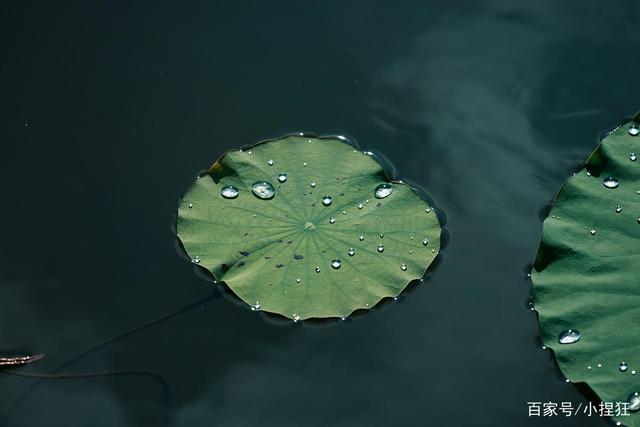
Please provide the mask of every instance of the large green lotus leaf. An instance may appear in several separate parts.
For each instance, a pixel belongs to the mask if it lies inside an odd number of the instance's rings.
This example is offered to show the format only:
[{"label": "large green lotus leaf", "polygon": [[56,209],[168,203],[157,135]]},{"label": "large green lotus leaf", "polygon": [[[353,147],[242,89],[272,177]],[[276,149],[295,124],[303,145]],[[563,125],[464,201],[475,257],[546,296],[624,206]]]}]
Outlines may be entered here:
[{"label": "large green lotus leaf", "polygon": [[[261,143],[248,149],[229,151],[214,163],[208,174],[196,180],[181,201],[177,225],[179,237],[192,260],[210,271],[241,299],[255,309],[276,313],[295,320],[310,318],[346,317],[358,309],[370,309],[383,298],[397,296],[412,280],[421,278],[438,253],[440,242],[440,228],[437,215],[410,185],[397,181],[390,181],[385,171],[373,157],[336,138],[314,138],[302,136],[290,136]],[[271,199],[262,199],[253,194],[252,187],[257,181],[273,184],[275,192]],[[386,197],[377,198],[375,192],[380,185],[392,189]],[[224,197],[229,186],[233,186],[239,192],[236,198]]]},{"label": "large green lotus leaf", "polygon": [[635,152],[640,152],[640,141],[635,124],[631,121],[618,127],[606,135],[587,161],[584,169],[576,173],[562,187],[543,226],[543,236],[536,258],[532,275],[534,304],[539,316],[541,334],[545,345],[554,350],[559,367],[571,382],[587,382],[603,402],[624,402],[632,402],[628,415],[615,417],[618,421],[628,425],[640,426],[640,412],[632,411],[637,404],[640,408],[640,399],[632,398],[632,394],[640,391],[640,223],[640,161],[636,160]]}]

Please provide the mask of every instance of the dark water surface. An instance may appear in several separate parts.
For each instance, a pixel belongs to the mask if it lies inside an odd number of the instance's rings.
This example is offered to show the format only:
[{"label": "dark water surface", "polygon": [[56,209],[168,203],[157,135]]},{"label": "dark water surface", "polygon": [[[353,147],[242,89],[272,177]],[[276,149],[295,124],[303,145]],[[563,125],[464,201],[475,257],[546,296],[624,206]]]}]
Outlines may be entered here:
[{"label": "dark water surface", "polygon": [[[139,374],[44,381],[20,398],[36,381],[0,375],[0,424],[10,426],[372,426],[605,426],[599,417],[527,418],[527,401],[587,403],[574,385],[564,383],[549,352],[539,348],[536,318],[525,306],[529,288],[522,271],[534,254],[541,234],[540,210],[571,172],[595,146],[597,134],[640,108],[639,68],[640,12],[637,2],[523,2],[502,1],[442,1],[206,2],[183,5],[154,2],[107,2],[92,5],[50,2],[3,4],[0,8],[2,41],[0,178],[4,197],[0,246],[0,353],[45,352],[46,359],[20,372],[47,373],[73,359],[62,371],[72,373],[135,371]],[[383,153],[404,178],[427,189],[447,216],[450,238],[443,261],[430,280],[402,299],[346,323],[277,325],[223,297],[178,254],[172,228],[179,195],[222,151],[296,130],[349,134],[363,147]],[[203,303],[88,352],[112,338],[207,298]]]}]

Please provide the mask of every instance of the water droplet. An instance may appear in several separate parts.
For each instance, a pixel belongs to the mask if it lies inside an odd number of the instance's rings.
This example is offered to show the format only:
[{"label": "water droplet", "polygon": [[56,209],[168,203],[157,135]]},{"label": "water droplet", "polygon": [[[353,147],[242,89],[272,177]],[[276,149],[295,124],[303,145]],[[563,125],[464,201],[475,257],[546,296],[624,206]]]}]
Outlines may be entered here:
[{"label": "water droplet", "polygon": [[278,176],[278,181],[281,183],[283,183],[287,181],[287,174],[285,173],[280,173]]},{"label": "water droplet", "polygon": [[637,392],[633,392],[635,393],[631,393],[627,400],[629,404],[628,407],[629,411],[633,412],[637,412],[640,408],[640,394]]},{"label": "water droplet", "polygon": [[341,261],[338,259],[334,259],[333,261],[332,259],[331,266],[332,268],[337,270],[338,269],[341,267]]},{"label": "water droplet", "polygon": [[269,200],[273,198],[275,194],[275,190],[272,184],[268,182],[264,181],[258,181],[252,185],[252,191],[255,196],[261,199]]},{"label": "water droplet", "polygon": [[632,161],[636,161],[637,160],[637,156],[636,153],[630,153],[629,155],[629,159]]},{"label": "water droplet", "polygon": [[292,318],[293,318],[294,323],[296,323],[300,320],[300,316],[297,314],[293,314]]},{"label": "water droplet", "polygon": [[252,151],[248,151],[247,153],[248,155],[252,155]]},{"label": "water droplet", "polygon": [[619,183],[619,182],[616,178],[612,177],[608,177],[604,179],[603,184],[606,188],[613,189],[618,187]]},{"label": "water droplet", "polygon": [[430,208],[426,208],[425,211],[426,213],[430,213],[431,209]]},{"label": "water droplet", "polygon": [[377,246],[377,250],[380,254],[381,253],[384,251],[384,245],[381,244]]},{"label": "water droplet", "polygon": [[260,309],[261,305],[259,301],[255,301],[257,302],[255,304],[251,306],[251,310],[254,311],[256,311]]},{"label": "water droplet", "polygon": [[632,370],[631,373],[632,375],[636,375],[636,370]]},{"label": "water droplet", "polygon": [[379,236],[380,238],[384,238],[384,233],[380,233]]},{"label": "water droplet", "polygon": [[414,236],[412,234],[410,237],[411,240],[414,240]]},{"label": "water droplet", "polygon": [[323,196],[322,199],[322,203],[324,206],[328,206],[331,205],[333,200],[331,196]]},{"label": "water droplet", "polygon": [[222,197],[229,199],[233,199],[237,197],[239,195],[239,191],[237,187],[231,185],[227,185],[227,186],[222,187],[221,192]]},{"label": "water droplet", "polygon": [[336,220],[334,217],[332,217],[329,219],[329,223],[334,224]]},{"label": "water droplet", "polygon": [[393,189],[391,185],[384,183],[386,184],[379,184],[375,189],[374,194],[376,198],[380,199],[388,197],[391,193],[392,193]]},{"label": "water droplet", "polygon": [[363,204],[362,203],[358,203],[357,207],[358,209],[362,209],[363,208]]},{"label": "water droplet", "polygon": [[404,263],[402,263],[400,267],[402,271],[406,271],[407,269],[407,265]]},{"label": "water droplet", "polygon": [[622,207],[619,205],[618,205],[615,210],[617,212],[615,213],[620,213],[622,211]]},{"label": "water droplet", "polygon": [[624,361],[619,364],[619,369],[622,373],[623,372],[627,371],[628,368],[628,364]]},{"label": "water droplet", "polygon": [[300,277],[299,279],[298,277],[296,280],[297,283],[300,283],[301,281]]},{"label": "water droplet", "polygon": [[347,254],[351,257],[355,255],[355,250],[353,248],[349,248],[347,252]]},{"label": "water droplet", "polygon": [[315,272],[318,273],[320,272],[320,267],[318,266],[315,267]]},{"label": "water droplet", "polygon": [[314,188],[316,187],[316,183],[315,181],[311,181],[310,183],[310,187]]},{"label": "water droplet", "polygon": [[558,342],[561,344],[571,344],[579,341],[581,337],[581,336],[578,330],[572,329],[567,329],[560,334],[558,338]]},{"label": "water droplet", "polygon": [[306,167],[307,165],[307,163],[305,162],[303,162],[303,167]]},{"label": "water droplet", "polygon": [[588,366],[587,369],[590,370],[593,368],[590,366]]},{"label": "water droplet", "polygon": [[597,365],[598,368],[601,368],[602,366],[601,362],[600,364],[599,362]]},{"label": "water droplet", "polygon": [[413,254],[413,250],[411,250],[410,249],[409,254]]},{"label": "water droplet", "polygon": [[191,260],[193,261],[191,262],[198,264],[200,263],[200,258],[201,257],[197,256]]},{"label": "water droplet", "polygon": [[596,231],[597,230],[594,229],[590,230],[590,234],[593,235],[597,234],[596,233]]},{"label": "water droplet", "polygon": [[422,242],[424,246],[427,246],[429,241],[427,241],[429,240],[425,238]]},{"label": "water droplet", "polygon": [[[365,236],[363,235],[361,235],[358,237],[360,241],[363,241],[365,238]],[[639,221],[640,223],[640,219],[639,217]]]},{"label": "water droplet", "polygon": [[629,127],[628,132],[631,136],[637,136],[640,132],[640,130],[636,124],[633,124]]},{"label": "water droplet", "polygon": [[188,207],[190,210],[193,206],[193,204],[191,203],[190,204],[189,202]]},{"label": "water droplet", "polygon": [[342,214],[345,215],[346,215],[347,211],[346,213],[346,210],[342,210]]},{"label": "water droplet", "polygon": [[272,159],[269,159],[267,162],[267,163],[269,166],[273,166],[274,162]]}]

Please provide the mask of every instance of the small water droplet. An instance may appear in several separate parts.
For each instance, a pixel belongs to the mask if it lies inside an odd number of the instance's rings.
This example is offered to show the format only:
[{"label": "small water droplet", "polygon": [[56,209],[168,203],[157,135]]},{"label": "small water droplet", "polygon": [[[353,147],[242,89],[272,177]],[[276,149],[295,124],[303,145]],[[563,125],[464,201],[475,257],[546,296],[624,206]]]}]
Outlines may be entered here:
[{"label": "small water droplet", "polygon": [[587,367],[588,370],[592,370],[592,367],[590,366]]},{"label": "small water droplet", "polygon": [[315,181],[311,181],[310,183],[310,187],[314,188],[316,187],[316,183]]},{"label": "small water droplet", "polygon": [[402,263],[400,267],[402,271],[406,271],[407,269],[407,265],[404,263]]},{"label": "small water droplet", "polygon": [[260,309],[261,305],[259,301],[255,301],[257,302],[251,306],[251,310],[254,311],[256,311]]},{"label": "small water droplet", "polygon": [[384,245],[381,244],[377,246],[377,252],[382,253],[384,250]]},{"label": "small water droplet", "polygon": [[619,370],[622,372],[624,372],[628,370],[628,364],[624,361],[619,364]]},{"label": "small water droplet", "polygon": [[332,217],[329,219],[329,223],[334,224],[336,220],[334,217]]},{"label": "small water droplet", "polygon": [[280,173],[278,176],[278,181],[281,183],[283,183],[287,181],[287,174],[285,173]]},{"label": "small water droplet", "polygon": [[380,184],[375,188],[374,195],[376,198],[380,199],[388,197],[393,191],[393,187],[389,184],[383,183],[385,184]]},{"label": "small water droplet", "polygon": [[633,124],[629,127],[628,132],[631,136],[636,136],[640,133],[640,129],[639,128],[636,124]]},{"label": "small water droplet", "polygon": [[596,233],[596,231],[597,230],[594,229],[590,230],[590,234],[593,235],[597,234]]},{"label": "small water droplet", "polygon": [[640,394],[637,392],[635,392],[630,394],[627,401],[629,403],[628,408],[629,411],[633,412],[637,412],[640,408]]},{"label": "small water droplet", "polygon": [[358,209],[362,209],[363,208],[363,204],[362,203],[358,203],[357,207]]},{"label": "small water droplet", "polygon": [[635,161],[637,160],[637,156],[635,152],[634,154],[633,152],[629,154],[629,158],[631,161]]},{"label": "small water droplet", "polygon": [[599,362],[597,365],[598,368],[601,368],[602,366],[601,362],[600,364]]},{"label": "small water droplet", "polygon": [[422,242],[424,246],[427,246],[429,241],[427,241],[429,240],[425,238]]},{"label": "small water droplet", "polygon": [[346,215],[347,211],[346,213],[346,210],[342,210],[342,214],[345,215]]},{"label": "small water droplet", "polygon": [[379,236],[380,238],[384,238],[384,233],[380,233]]},{"label": "small water droplet", "polygon": [[315,272],[318,273],[320,272],[320,267],[318,266],[315,267]]},{"label": "small water droplet", "polygon": [[632,375],[636,375],[636,370],[632,370],[631,373]]},{"label": "small water droplet", "polygon": [[411,250],[410,249],[409,254],[413,254],[413,250]]},{"label": "small water droplet", "polygon": [[264,181],[258,181],[252,185],[252,191],[255,196],[261,199],[269,200],[273,198],[275,194],[275,190],[272,184],[268,182]]},{"label": "small water droplet", "polygon": [[587,170],[586,175],[589,177],[591,177],[591,173],[588,171]]},{"label": "small water droplet", "polygon": [[303,167],[306,167],[307,165],[307,163],[305,162],[303,162]]},{"label": "small water droplet", "polygon": [[192,262],[198,264],[200,263],[200,258],[199,256],[195,256],[197,257],[193,258]]},{"label": "small water droplet", "polygon": [[349,248],[347,252],[348,256],[352,257],[353,256],[355,255],[355,250],[353,248]]},{"label": "small water droplet", "polygon": [[190,204],[189,202],[188,207],[190,210],[193,206],[193,204],[191,203]]},{"label": "small water droplet", "polygon": [[229,199],[233,199],[237,197],[239,195],[239,191],[237,187],[231,185],[227,185],[227,186],[222,187],[221,192],[222,197]]},{"label": "small water droplet", "polygon": [[558,342],[561,344],[571,344],[579,341],[581,337],[581,336],[578,330],[572,329],[568,329],[562,332],[561,332],[558,338]]},{"label": "small water droplet", "polygon": [[620,213],[622,211],[622,207],[619,205],[618,205],[615,210],[617,212],[615,213]]},{"label": "small water droplet", "polygon": [[332,268],[337,270],[338,269],[341,267],[341,261],[338,259],[334,259],[333,261],[332,259],[331,266]]},{"label": "small water droplet", "polygon": [[299,279],[298,277],[296,280],[297,283],[300,283],[301,281],[300,277]]},{"label": "small water droplet", "polygon": [[294,323],[296,323],[300,320],[300,316],[297,314],[293,314],[292,318],[293,318]]},{"label": "small water droplet", "polygon": [[614,177],[608,177],[604,179],[603,184],[606,188],[613,189],[618,187],[619,183],[619,181]]},{"label": "small water droplet", "polygon": [[267,163],[269,166],[273,166],[274,162],[272,159],[269,159],[267,162]]},{"label": "small water droplet", "polygon": [[252,151],[251,150],[247,152],[248,155],[252,155]]},{"label": "small water droplet", "polygon": [[426,208],[425,211],[426,213],[430,213],[431,209],[430,208]]},{"label": "small water droplet", "polygon": [[[360,241],[363,241],[365,238],[365,236],[363,235],[361,235],[358,237]],[[640,219],[639,217],[639,221],[640,223]]]},{"label": "small water droplet", "polygon": [[322,199],[322,203],[324,206],[328,206],[331,205],[333,200],[331,196],[323,196]]}]

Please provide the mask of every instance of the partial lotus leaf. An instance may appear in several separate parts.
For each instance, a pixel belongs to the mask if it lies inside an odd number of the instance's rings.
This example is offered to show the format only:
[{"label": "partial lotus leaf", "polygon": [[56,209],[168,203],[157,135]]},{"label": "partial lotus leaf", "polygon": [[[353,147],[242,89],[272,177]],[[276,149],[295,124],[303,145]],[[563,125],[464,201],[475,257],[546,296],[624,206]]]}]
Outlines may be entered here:
[{"label": "partial lotus leaf", "polygon": [[391,181],[384,169],[373,157],[338,138],[319,138],[296,135],[257,144],[247,149],[230,151],[215,162],[207,174],[196,180],[181,201],[177,223],[179,237],[192,261],[209,270],[241,299],[255,309],[279,314],[292,319],[345,317],[359,309],[369,309],[385,298],[398,296],[412,280],[421,278],[438,253],[440,244],[440,228],[437,215],[411,186],[399,181]]},{"label": "partial lotus leaf", "polygon": [[[636,120],[627,122],[607,134],[586,162],[585,168],[575,174],[562,187],[544,224],[543,236],[536,258],[532,274],[534,306],[539,315],[541,334],[545,345],[554,350],[560,369],[571,382],[586,382],[604,402],[613,402],[617,421],[629,426],[640,426],[640,376],[640,336],[637,331],[640,324],[640,164],[635,153],[640,151],[640,140]],[[626,407],[629,415],[623,415]]]}]

